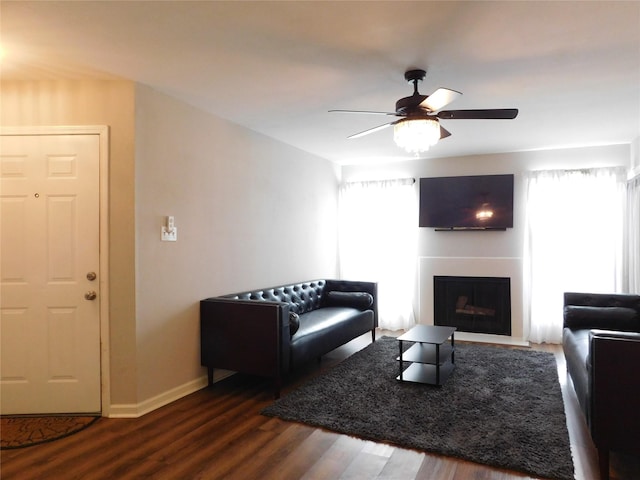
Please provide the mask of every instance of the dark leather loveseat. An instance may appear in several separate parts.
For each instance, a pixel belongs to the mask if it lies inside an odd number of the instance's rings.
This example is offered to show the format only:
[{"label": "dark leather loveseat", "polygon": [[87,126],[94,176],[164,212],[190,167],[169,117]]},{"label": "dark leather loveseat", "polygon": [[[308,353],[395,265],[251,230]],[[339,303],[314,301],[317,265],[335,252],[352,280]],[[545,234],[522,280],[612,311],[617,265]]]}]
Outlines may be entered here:
[{"label": "dark leather loveseat", "polygon": [[609,451],[618,451],[640,454],[640,295],[620,294],[597,294],[568,292],[564,294],[564,314],[563,349],[572,383],[598,453],[601,480],[609,479]]},{"label": "dark leather loveseat", "polygon": [[207,367],[209,384],[213,383],[213,372],[216,368],[273,378],[275,387],[275,395],[279,396],[283,376],[296,366],[312,359],[316,359],[370,330],[375,342],[375,329],[378,324],[376,283],[340,280],[315,280],[307,282],[269,288],[204,299],[200,303],[201,351],[201,364]]}]

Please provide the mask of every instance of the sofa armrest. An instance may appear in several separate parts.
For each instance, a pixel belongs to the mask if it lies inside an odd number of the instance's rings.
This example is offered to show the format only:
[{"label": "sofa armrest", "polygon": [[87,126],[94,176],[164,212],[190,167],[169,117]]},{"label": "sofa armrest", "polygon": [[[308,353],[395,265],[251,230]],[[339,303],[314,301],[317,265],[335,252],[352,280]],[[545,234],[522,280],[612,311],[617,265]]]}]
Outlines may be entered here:
[{"label": "sofa armrest", "polygon": [[274,378],[278,384],[282,373],[289,369],[289,305],[282,302],[258,301],[217,298],[204,299],[200,303],[201,364],[211,369],[217,368]]},{"label": "sofa armrest", "polygon": [[599,449],[633,452],[640,452],[640,376],[637,371],[640,366],[640,333],[593,330],[590,334],[590,371],[589,380],[591,408],[591,432],[594,442]]},{"label": "sofa armrest", "polygon": [[373,304],[371,308],[374,313],[374,328],[378,327],[378,320],[377,283],[375,282],[340,280],[326,280],[323,296],[332,291],[349,292],[365,292],[371,294],[373,298]]}]

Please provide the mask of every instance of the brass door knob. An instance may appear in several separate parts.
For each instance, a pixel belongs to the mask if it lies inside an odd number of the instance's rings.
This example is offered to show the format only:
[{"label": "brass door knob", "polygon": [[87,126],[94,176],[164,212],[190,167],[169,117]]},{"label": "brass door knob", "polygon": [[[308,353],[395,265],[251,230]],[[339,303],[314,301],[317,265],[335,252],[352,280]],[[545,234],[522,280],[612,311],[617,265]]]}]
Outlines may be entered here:
[{"label": "brass door knob", "polygon": [[84,298],[87,300],[95,300],[97,296],[97,293],[94,291],[89,291],[85,293]]}]

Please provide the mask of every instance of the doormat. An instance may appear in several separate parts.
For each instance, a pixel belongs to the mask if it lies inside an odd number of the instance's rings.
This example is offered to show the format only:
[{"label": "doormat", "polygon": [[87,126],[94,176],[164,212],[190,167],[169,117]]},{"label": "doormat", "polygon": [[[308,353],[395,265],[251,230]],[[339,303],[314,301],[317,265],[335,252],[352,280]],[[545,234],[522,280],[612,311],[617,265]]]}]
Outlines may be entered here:
[{"label": "doormat", "polygon": [[38,416],[32,415],[8,415],[0,417],[0,449],[3,450],[23,448],[49,442],[70,436],[87,428],[97,422],[100,418],[99,416],[53,415]]}]

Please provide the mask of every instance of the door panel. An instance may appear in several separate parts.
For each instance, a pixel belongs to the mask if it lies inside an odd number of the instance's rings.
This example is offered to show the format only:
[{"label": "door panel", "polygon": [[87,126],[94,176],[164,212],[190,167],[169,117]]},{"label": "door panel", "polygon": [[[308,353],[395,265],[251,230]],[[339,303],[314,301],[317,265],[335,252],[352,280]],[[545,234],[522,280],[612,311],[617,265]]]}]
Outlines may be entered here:
[{"label": "door panel", "polygon": [[[1,291],[0,346],[1,350],[0,379],[2,414],[23,413],[67,413],[100,412],[100,302],[99,281],[87,279],[87,272],[99,272],[99,135],[1,135],[0,140],[0,273]],[[87,300],[84,295],[89,291],[97,292],[94,300]]]}]

